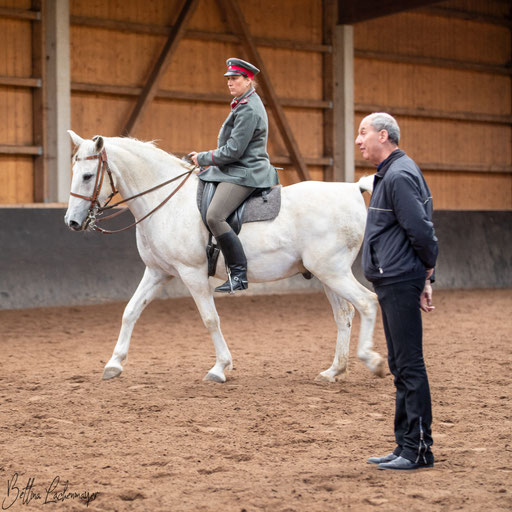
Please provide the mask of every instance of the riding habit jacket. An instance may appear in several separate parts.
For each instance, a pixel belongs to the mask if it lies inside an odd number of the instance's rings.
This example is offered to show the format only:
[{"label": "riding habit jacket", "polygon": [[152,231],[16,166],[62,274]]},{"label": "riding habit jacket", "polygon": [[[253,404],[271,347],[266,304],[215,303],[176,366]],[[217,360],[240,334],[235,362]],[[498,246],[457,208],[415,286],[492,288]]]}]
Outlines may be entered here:
[{"label": "riding habit jacket", "polygon": [[270,163],[267,151],[268,127],[268,117],[262,101],[254,89],[250,89],[247,93],[232,102],[230,113],[221,127],[218,138],[218,148],[211,151],[198,153],[197,158],[199,165],[207,168],[198,174],[202,181],[229,182],[249,187],[262,188],[268,188],[278,183],[277,172]]},{"label": "riding habit jacket", "polygon": [[385,160],[380,164],[374,179],[374,185],[369,207],[362,252],[362,263],[365,277],[375,285],[389,284],[425,276],[426,269],[434,268],[438,253],[438,247],[432,220],[433,207],[431,193],[420,170],[413,160],[398,148]]}]

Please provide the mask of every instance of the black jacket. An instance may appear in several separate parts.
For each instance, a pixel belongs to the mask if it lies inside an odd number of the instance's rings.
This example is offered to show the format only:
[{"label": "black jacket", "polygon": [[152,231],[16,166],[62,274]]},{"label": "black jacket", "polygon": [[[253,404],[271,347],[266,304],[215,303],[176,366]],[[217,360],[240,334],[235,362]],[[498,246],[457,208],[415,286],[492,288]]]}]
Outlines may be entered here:
[{"label": "black jacket", "polygon": [[363,244],[362,264],[365,277],[376,285],[388,284],[424,276],[427,268],[435,268],[438,251],[437,241],[432,220],[432,199],[430,191],[420,170],[413,160],[398,148],[386,160],[381,163],[375,176],[372,196],[370,202]]}]

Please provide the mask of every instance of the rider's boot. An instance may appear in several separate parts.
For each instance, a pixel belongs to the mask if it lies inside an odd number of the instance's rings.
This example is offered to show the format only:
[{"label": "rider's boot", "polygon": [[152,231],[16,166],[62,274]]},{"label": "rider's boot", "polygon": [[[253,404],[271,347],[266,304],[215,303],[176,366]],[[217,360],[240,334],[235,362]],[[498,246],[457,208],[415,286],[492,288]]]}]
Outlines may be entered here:
[{"label": "rider's boot", "polygon": [[247,260],[241,243],[237,235],[232,230],[215,238],[224,256],[228,273],[228,280],[223,284],[215,289],[216,292],[222,292],[233,293],[239,290],[243,290],[248,288],[247,269]]}]

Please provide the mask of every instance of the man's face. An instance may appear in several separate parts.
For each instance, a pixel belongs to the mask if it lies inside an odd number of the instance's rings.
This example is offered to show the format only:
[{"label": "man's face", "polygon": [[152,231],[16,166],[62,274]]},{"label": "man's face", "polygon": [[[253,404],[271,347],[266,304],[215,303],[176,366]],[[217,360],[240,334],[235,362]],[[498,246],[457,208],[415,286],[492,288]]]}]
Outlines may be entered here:
[{"label": "man's face", "polygon": [[384,148],[383,144],[387,139],[387,132],[384,130],[377,132],[371,124],[369,118],[364,118],[359,127],[358,135],[355,141],[356,145],[358,145],[364,159],[377,166],[383,160],[382,156]]}]

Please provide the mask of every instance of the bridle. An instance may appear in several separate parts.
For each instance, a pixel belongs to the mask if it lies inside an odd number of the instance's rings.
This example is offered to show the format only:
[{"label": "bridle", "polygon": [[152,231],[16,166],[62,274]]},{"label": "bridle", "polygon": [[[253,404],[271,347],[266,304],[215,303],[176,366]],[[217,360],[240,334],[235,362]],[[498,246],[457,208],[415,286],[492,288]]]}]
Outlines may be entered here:
[{"label": "bridle", "polygon": [[[131,228],[138,224],[154,213],[170,200],[178,191],[182,187],[193,172],[194,168],[181,174],[158,185],[135,195],[117,202],[109,206],[111,199],[119,192],[115,186],[111,170],[108,164],[107,154],[104,147],[100,153],[82,158],[76,158],[75,161],[93,160],[98,159],[98,164],[93,192],[91,196],[86,196],[70,192],[70,195],[90,202],[85,228],[89,227],[104,234],[111,234],[120,232]],[[113,218],[125,212],[128,208],[127,206],[120,211],[102,218],[96,218],[105,212],[134,199],[156,190],[172,182],[177,180],[182,177],[185,177],[180,183],[164,200],[148,213],[138,220],[123,228],[115,230],[107,230],[98,226],[97,223]],[[110,182],[111,192],[103,206],[101,206],[98,200],[104,180],[105,173],[107,173]]]}]

